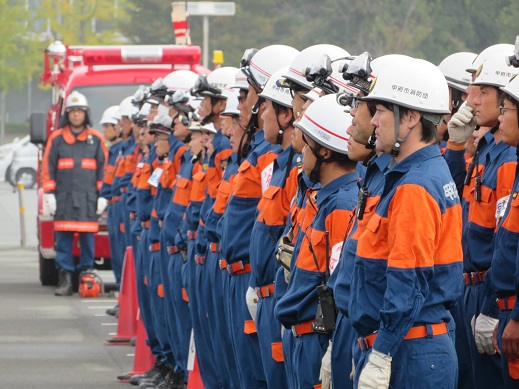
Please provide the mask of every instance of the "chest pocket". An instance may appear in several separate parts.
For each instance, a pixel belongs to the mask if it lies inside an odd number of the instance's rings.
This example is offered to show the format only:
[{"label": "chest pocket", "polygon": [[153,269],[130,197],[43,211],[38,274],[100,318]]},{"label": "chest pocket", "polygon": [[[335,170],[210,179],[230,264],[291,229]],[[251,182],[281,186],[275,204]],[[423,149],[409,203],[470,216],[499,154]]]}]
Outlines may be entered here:
[{"label": "chest pocket", "polygon": [[262,198],[260,202],[259,209],[258,219],[268,225],[284,225],[287,217],[288,211],[283,209],[283,201],[282,197],[283,193],[282,188],[274,186],[269,186],[264,193]]},{"label": "chest pocket", "polygon": [[245,198],[261,198],[262,194],[261,183],[261,179],[255,167],[251,165],[249,161],[244,161],[240,166],[234,180],[234,196]]},{"label": "chest pocket", "polygon": [[475,194],[474,192],[475,190],[473,187],[472,194],[473,202],[471,203],[469,215],[469,221],[486,228],[495,228],[496,224],[495,214],[496,210],[496,200],[492,189],[483,185],[481,187],[481,194],[480,198],[482,201],[476,202],[474,198]]},{"label": "chest pocket", "polygon": [[216,213],[223,214],[225,210],[228,201],[232,190],[232,183],[224,180],[222,180],[218,187],[218,192],[213,208]]},{"label": "chest pocket", "polygon": [[205,196],[205,191],[207,186],[206,173],[202,171],[199,171],[193,175],[193,183],[191,192],[191,196],[190,196],[192,201],[203,201],[203,200]]},{"label": "chest pocket", "polygon": [[190,194],[191,188],[190,180],[186,178],[182,177],[177,180],[175,185],[176,187],[175,194],[172,199],[172,202],[186,206],[189,205]]}]

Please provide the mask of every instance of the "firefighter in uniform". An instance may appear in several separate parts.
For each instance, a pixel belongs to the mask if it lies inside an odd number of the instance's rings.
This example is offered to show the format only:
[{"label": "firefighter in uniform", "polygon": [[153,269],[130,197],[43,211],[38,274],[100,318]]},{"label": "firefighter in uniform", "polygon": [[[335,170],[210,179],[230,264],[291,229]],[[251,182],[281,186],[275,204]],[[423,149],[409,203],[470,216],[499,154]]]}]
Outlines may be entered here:
[{"label": "firefighter in uniform", "polygon": [[[98,195],[103,181],[104,168],[107,153],[103,136],[95,130],[89,127],[90,122],[88,104],[85,96],[74,91],[67,98],[65,104],[66,124],[52,133],[48,141],[42,164],[42,173],[46,213],[54,215],[54,228],[56,240],[56,265],[59,271],[59,284],[54,295],[63,296],[72,295],[72,272],[94,268],[94,234],[99,229],[97,214]],[[76,269],[72,252],[72,246],[75,232],[79,233],[81,252],[79,263]]]},{"label": "firefighter in uniform", "polygon": [[446,80],[437,67],[425,60],[405,58],[392,63],[383,69],[373,83],[369,94],[364,100],[374,102],[377,107],[372,122],[376,128],[376,149],[391,154],[392,158],[385,176],[384,189],[375,211],[358,241],[351,286],[352,295],[348,313],[353,326],[360,337],[357,346],[361,351],[356,368],[355,379],[359,388],[455,388],[457,380],[457,360],[453,341],[449,334],[447,323],[453,319],[449,311],[462,293],[461,208],[457,189],[437,145],[435,126],[439,124],[443,115],[449,113],[449,94]]},{"label": "firefighter in uniform", "polygon": [[[497,296],[497,304],[500,311],[497,332],[497,340],[494,345],[501,355],[502,372],[506,388],[519,388],[519,300],[517,296],[519,292],[519,278],[518,274],[519,254],[518,250],[519,244],[519,170],[516,165],[515,179],[506,208],[499,215],[497,231],[494,239],[495,243],[491,266],[487,276],[490,280],[492,287],[492,292],[488,299],[493,299]],[[519,144],[519,77],[514,76],[508,85],[500,89],[506,94],[500,108],[499,130],[502,134],[504,143],[517,148]]]}]

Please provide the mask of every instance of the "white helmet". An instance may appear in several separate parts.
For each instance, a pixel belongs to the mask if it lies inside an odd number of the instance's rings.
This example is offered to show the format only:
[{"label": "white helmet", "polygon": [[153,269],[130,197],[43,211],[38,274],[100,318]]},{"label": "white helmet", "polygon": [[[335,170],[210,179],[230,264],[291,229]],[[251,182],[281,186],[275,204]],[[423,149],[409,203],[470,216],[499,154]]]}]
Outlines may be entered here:
[{"label": "white helmet", "polygon": [[519,69],[514,67],[510,67],[507,65],[505,56],[503,53],[486,59],[485,62],[480,65],[476,73],[476,77],[472,85],[490,85],[498,88],[506,86],[509,82],[512,76],[518,73]]},{"label": "white helmet", "polygon": [[275,72],[268,80],[262,92],[258,96],[272,101],[285,107],[292,108],[292,97],[290,93],[290,90],[286,84],[286,80],[283,75],[288,72],[288,66],[285,66]]},{"label": "white helmet", "polygon": [[277,70],[284,66],[288,66],[300,51],[292,47],[284,45],[270,45],[254,53],[252,52],[251,57],[246,57],[248,50],[246,52],[241,62],[242,67],[241,70],[251,81],[255,83],[258,88],[263,89],[269,77]]},{"label": "white helmet", "polygon": [[119,110],[119,106],[115,105],[110,107],[105,110],[103,114],[99,123],[100,124],[110,124],[115,125],[119,122],[120,118]]},{"label": "white helmet", "polygon": [[473,61],[471,65],[465,70],[470,73],[474,73],[478,71],[479,66],[489,58],[500,55],[507,56],[512,55],[514,51],[514,46],[511,44],[506,44],[500,43],[502,44],[496,44],[489,47],[485,49],[480,53],[477,56]]},{"label": "white helmet", "polygon": [[196,81],[199,75],[193,71],[181,69],[183,70],[177,70],[170,73],[163,78],[163,83],[166,87],[168,92],[173,92],[179,90],[189,91]]},{"label": "white helmet", "polygon": [[[307,67],[310,67],[325,54],[333,61],[341,58],[348,57],[350,54],[345,50],[337,46],[328,44],[318,44],[306,48],[297,54],[291,62],[288,71],[284,76],[289,80],[298,84],[308,90],[311,90],[313,86],[311,82],[307,80],[303,73]],[[342,84],[343,80],[339,80]],[[336,76],[333,78],[337,80]]]},{"label": "white helmet", "polygon": [[512,98],[518,103],[519,103],[519,77],[515,76],[513,76],[510,81],[505,87],[503,87],[499,88]]},{"label": "white helmet", "polygon": [[70,95],[68,96],[66,100],[65,105],[66,112],[68,112],[73,108],[79,108],[85,111],[87,111],[89,107],[88,104],[86,97],[82,94],[76,91],[72,91]]},{"label": "white helmet", "polygon": [[[221,67],[211,72],[207,77],[207,81],[210,85],[219,89],[221,92],[214,97],[226,98],[222,94],[223,90],[228,86],[233,84],[235,81],[235,77],[239,69],[235,67]],[[205,91],[200,94],[212,96],[216,95],[210,91]]]},{"label": "white helmet", "polygon": [[249,89],[249,85],[247,81],[247,77],[246,76],[240,68],[236,73],[235,77],[235,81],[231,88],[235,88],[244,90],[248,90]]},{"label": "white helmet", "polygon": [[151,108],[151,104],[149,103],[144,103],[141,109],[139,110],[138,114],[146,116],[150,114]]},{"label": "white helmet", "polygon": [[422,112],[436,114],[449,114],[449,92],[447,83],[441,71],[433,64],[425,60],[406,57],[401,57],[382,69],[379,75],[373,82],[369,95],[362,99],[366,100],[382,101]]},{"label": "white helmet", "polygon": [[348,154],[348,143],[349,135],[345,132],[351,124],[353,117],[344,111],[344,107],[338,104],[336,94],[330,94],[319,98],[306,109],[300,121],[294,122],[294,125],[318,144],[326,148],[341,154]]},{"label": "white helmet", "polygon": [[475,53],[465,52],[458,52],[448,56],[437,66],[442,72],[446,79],[449,86],[464,93],[471,81],[470,73],[466,69],[470,67],[477,55]]},{"label": "white helmet", "polygon": [[208,123],[200,126],[201,131],[202,130],[205,130],[210,132],[214,134],[218,133],[217,132],[217,130],[215,128],[213,123]]},{"label": "white helmet", "polygon": [[[233,92],[228,93],[227,96],[226,106],[224,110],[220,114],[220,115],[229,116],[239,116],[240,112],[238,109],[239,100],[238,99],[240,95],[239,90],[240,89],[229,89]],[[227,90],[223,92],[226,93]]]},{"label": "white helmet", "polygon": [[132,115],[138,112],[139,110],[132,102],[134,96],[130,96],[123,99],[119,105],[119,114],[122,118],[122,116],[127,116],[128,118],[132,118]]},{"label": "white helmet", "polygon": [[150,129],[149,133],[152,134],[160,133],[164,134],[169,135],[172,133],[172,129],[173,119],[168,115],[156,115],[152,122],[150,124]]}]

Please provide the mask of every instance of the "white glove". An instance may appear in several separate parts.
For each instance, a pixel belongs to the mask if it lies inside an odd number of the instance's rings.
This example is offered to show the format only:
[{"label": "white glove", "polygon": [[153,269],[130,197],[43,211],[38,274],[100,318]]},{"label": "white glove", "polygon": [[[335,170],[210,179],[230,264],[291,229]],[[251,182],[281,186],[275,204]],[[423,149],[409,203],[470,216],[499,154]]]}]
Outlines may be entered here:
[{"label": "white glove", "polygon": [[256,316],[258,299],[255,289],[249,286],[249,287],[246,293],[246,300],[247,306],[251,316],[254,321],[256,320]]},{"label": "white glove", "polygon": [[467,141],[471,136],[475,128],[476,123],[476,119],[472,112],[474,110],[468,106],[465,101],[459,109],[452,117],[448,124],[448,129],[449,137],[452,142],[459,143],[463,143]]},{"label": "white glove", "polygon": [[56,211],[56,199],[54,194],[47,193],[49,194],[44,194],[43,209],[43,215],[47,216],[52,215],[54,215]]},{"label": "white glove", "polygon": [[391,357],[373,349],[369,356],[368,361],[360,373],[357,389],[385,389],[389,388],[389,385],[391,373],[391,365],[392,357]]},{"label": "white glove", "polygon": [[484,354],[493,355],[497,353],[493,345],[493,332],[499,320],[482,314],[481,314],[476,318],[473,316],[471,323],[477,349],[480,354]]},{"label": "white glove", "polygon": [[108,204],[108,200],[102,197],[99,197],[97,201],[97,209],[96,213],[99,215],[101,215],[106,208]]},{"label": "white glove", "polygon": [[333,342],[329,341],[329,345],[322,359],[321,367],[320,372],[320,379],[322,384],[321,389],[332,389],[331,362],[331,357],[332,343]]}]

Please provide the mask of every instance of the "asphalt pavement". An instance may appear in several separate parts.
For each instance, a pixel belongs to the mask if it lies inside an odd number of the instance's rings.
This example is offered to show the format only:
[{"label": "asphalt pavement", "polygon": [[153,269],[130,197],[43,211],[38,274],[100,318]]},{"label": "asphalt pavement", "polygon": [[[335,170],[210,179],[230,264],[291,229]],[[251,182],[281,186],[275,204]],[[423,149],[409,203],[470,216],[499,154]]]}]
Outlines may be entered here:
[{"label": "asphalt pavement", "polygon": [[36,231],[36,190],[24,191],[27,247],[22,249],[19,216],[18,193],[13,193],[8,184],[0,184],[0,388],[30,389],[35,388],[77,389],[90,388],[114,388],[131,387],[116,380],[118,375],[132,370],[134,348],[130,346],[104,346],[104,340],[115,333],[118,320],[104,313],[117,302],[109,296],[90,299],[80,299],[77,294],[70,297],[56,297],[53,293],[54,287],[42,287],[39,282]]}]

